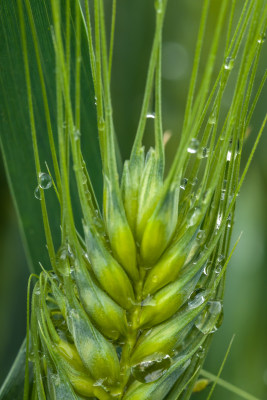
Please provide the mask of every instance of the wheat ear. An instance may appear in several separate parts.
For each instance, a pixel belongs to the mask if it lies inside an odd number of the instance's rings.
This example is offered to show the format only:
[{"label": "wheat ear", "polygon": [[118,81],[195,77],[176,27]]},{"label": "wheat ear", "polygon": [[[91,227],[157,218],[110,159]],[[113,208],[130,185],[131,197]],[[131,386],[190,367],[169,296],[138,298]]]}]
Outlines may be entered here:
[{"label": "wheat ear", "polygon": [[[203,78],[197,77],[210,1],[204,1],[193,69],[180,143],[170,169],[166,172],[161,109],[161,51],[163,22],[168,0],[155,1],[156,25],[140,119],[130,158],[124,163],[122,174],[118,172],[110,86],[110,77],[115,21],[115,1],[113,10],[110,54],[107,49],[103,0],[94,0],[94,35],[91,26],[92,12],[86,0],[84,15],[79,1],[48,2],[53,22],[52,31],[56,64],[58,158],[51,145],[57,179],[40,171],[36,137],[23,8],[25,4],[33,39],[36,33],[29,0],[18,0],[29,106],[40,197],[52,270],[41,273],[32,293],[30,333],[35,380],[31,394],[31,399],[80,399],[169,400],[190,398],[213,335],[222,323],[225,272],[233,250],[229,251],[237,196],[265,124],[266,118],[256,140],[246,167],[240,179],[240,162],[244,140],[265,76],[253,100],[251,96],[267,19],[267,3],[260,0],[246,1],[237,25],[233,28],[234,2],[222,0]],[[98,205],[81,151],[82,136],[93,133],[82,131],[79,118],[82,54],[89,52],[95,96],[99,138],[103,168],[103,206]],[[61,246],[55,253],[46,211],[44,191],[53,183],[61,208]],[[70,192],[69,153],[73,164],[83,218],[83,234],[77,233]],[[70,28],[70,14],[75,28],[76,42],[75,89],[71,88],[68,37],[62,30],[62,18],[68,16],[66,28]],[[153,118],[155,146],[146,153],[142,144],[147,118]],[[223,62],[215,80],[213,79],[220,38],[226,25],[226,41]],[[236,73],[229,110],[222,111],[222,100],[233,68]],[[88,49],[81,48],[81,29],[87,33]],[[153,92],[156,100],[154,114],[148,114],[150,99]],[[29,397],[29,383],[26,378],[24,400]],[[38,43],[35,39],[36,58],[40,58]],[[42,78],[42,65],[38,71]]]}]

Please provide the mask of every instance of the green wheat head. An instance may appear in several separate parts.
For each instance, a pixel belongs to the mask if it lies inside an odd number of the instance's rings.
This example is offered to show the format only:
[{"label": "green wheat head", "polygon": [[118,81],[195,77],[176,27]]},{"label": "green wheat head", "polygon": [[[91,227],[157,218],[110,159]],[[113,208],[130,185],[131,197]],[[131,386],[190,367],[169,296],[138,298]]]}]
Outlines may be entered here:
[{"label": "green wheat head", "polygon": [[[27,347],[34,370],[34,384],[31,392],[29,385],[29,365],[27,361],[24,399],[90,399],[159,400],[190,399],[213,335],[222,322],[225,271],[234,248],[229,256],[236,199],[265,124],[266,118],[258,135],[246,166],[240,178],[240,166],[242,150],[252,115],[267,74],[255,90],[254,83],[267,20],[267,6],[264,0],[246,0],[235,25],[235,1],[222,0],[203,75],[200,80],[198,72],[210,2],[204,0],[192,74],[179,144],[170,168],[166,172],[161,106],[161,55],[163,22],[168,0],[156,0],[155,5],[156,25],[139,124],[129,160],[125,161],[121,172],[112,114],[110,84],[116,5],[114,0],[109,45],[105,29],[104,0],[96,0],[90,4],[77,0],[47,1],[52,20],[51,30],[56,60],[55,71],[57,132],[53,132],[35,25],[29,0],[18,0],[20,24],[33,144],[38,182],[35,195],[40,199],[48,248],[51,264],[40,275],[33,289]],[[80,120],[82,58],[86,52],[90,58],[93,90],[95,95],[98,131],[103,170],[103,204],[98,204],[82,152],[82,137],[95,133],[83,131]],[[35,48],[53,164],[47,172],[42,172],[39,159],[35,122],[38,117],[34,111],[25,24],[27,15]],[[46,208],[45,192],[52,184],[57,194],[61,212],[61,247],[55,251]],[[70,169],[74,171],[83,217],[83,233],[78,233],[73,214],[70,187]],[[142,144],[148,117],[153,119],[155,145],[146,152]],[[221,106],[233,69],[236,77],[231,82],[231,103],[226,113]],[[75,49],[70,48],[70,24],[75,28]],[[88,47],[81,47],[81,33],[85,26]],[[225,50],[223,56],[217,53],[223,32]],[[70,63],[70,51],[75,51],[75,66]],[[73,68],[76,82],[70,83],[70,72]],[[150,107],[152,95],[156,101],[153,114]],[[222,66],[216,73],[215,64],[219,62]]]}]

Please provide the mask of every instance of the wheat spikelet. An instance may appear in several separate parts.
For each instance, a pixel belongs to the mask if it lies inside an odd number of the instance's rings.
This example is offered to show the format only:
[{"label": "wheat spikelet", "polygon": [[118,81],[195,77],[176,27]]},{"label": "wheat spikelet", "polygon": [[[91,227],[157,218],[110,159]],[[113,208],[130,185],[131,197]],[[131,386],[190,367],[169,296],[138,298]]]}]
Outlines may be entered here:
[{"label": "wheat spikelet", "polygon": [[[156,27],[141,118],[130,159],[124,163],[121,181],[117,170],[106,44],[103,1],[95,1],[95,49],[91,45],[92,38],[88,21],[89,48],[95,92],[97,97],[97,116],[103,166],[103,213],[99,210],[81,152],[79,118],[74,114],[60,22],[61,14],[58,2],[51,2],[57,74],[56,79],[58,102],[58,124],[61,188],[57,187],[62,209],[62,244],[55,257],[51,257],[52,271],[41,273],[32,295],[31,318],[31,338],[35,380],[32,399],[96,399],[155,400],[189,399],[213,335],[222,322],[223,307],[222,302],[226,267],[230,259],[229,252],[236,198],[245,175],[239,180],[240,161],[244,137],[251,115],[247,113],[261,44],[258,39],[265,29],[267,10],[260,1],[246,2],[239,23],[230,41],[232,14],[230,10],[227,44],[222,67],[215,82],[210,81],[222,26],[227,19],[228,1],[223,1],[206,70],[198,94],[194,97],[199,56],[208,9],[208,0],[204,3],[195,62],[180,144],[170,169],[166,174],[165,167],[161,110],[161,35],[167,1],[156,1]],[[83,235],[77,235],[71,207],[68,176],[67,148],[70,140],[71,149],[83,216]],[[142,143],[149,100],[154,85],[156,101],[154,120],[155,146],[146,153]],[[223,115],[220,109],[223,94],[233,66],[239,71],[229,112]],[[75,22],[77,38],[76,93],[79,93],[80,41],[81,14],[78,0],[75,4]],[[63,112],[66,112],[69,138],[65,137],[61,128]],[[79,110],[79,94],[74,101]],[[240,51],[241,55],[237,66],[235,60]],[[88,3],[86,11],[89,17]]]}]

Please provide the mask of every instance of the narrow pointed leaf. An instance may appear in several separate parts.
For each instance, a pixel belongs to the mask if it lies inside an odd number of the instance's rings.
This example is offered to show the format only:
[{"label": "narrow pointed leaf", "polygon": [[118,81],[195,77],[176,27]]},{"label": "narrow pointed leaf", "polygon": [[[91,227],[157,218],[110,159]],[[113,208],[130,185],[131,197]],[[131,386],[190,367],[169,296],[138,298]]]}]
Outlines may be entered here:
[{"label": "narrow pointed leaf", "polygon": [[[40,203],[34,196],[34,191],[38,184],[35,172],[26,89],[24,68],[19,23],[17,0],[3,0],[0,5],[1,74],[0,81],[0,142],[10,187],[17,212],[30,268],[33,271],[39,271],[39,261],[46,268],[50,268],[44,233]],[[83,50],[81,72],[82,89],[81,94],[81,137],[84,155],[87,161],[87,165],[98,201],[101,201],[102,191],[101,164],[96,125],[96,116],[89,58],[87,50],[87,41],[85,28],[82,24],[82,44]],[[39,55],[45,82],[52,128],[54,136],[56,131],[56,96],[54,51],[51,30],[51,12],[49,2],[38,0],[30,2],[39,47]],[[45,163],[47,163],[54,179],[54,173],[47,132],[43,95],[41,90],[33,39],[26,8],[24,6],[24,16],[26,27],[28,55],[30,62],[30,70],[38,144],[42,171],[47,172]],[[48,211],[55,247],[59,245],[60,234],[59,229],[59,207],[55,192],[51,188],[45,191]],[[72,183],[73,208],[79,230],[81,217],[76,186]],[[72,25],[70,49],[71,57],[70,64],[74,66],[75,49],[74,51],[75,33]],[[74,21],[74,2],[71,2],[71,16]],[[75,71],[72,67],[70,80],[74,82]],[[53,138],[57,144],[57,137]]]}]

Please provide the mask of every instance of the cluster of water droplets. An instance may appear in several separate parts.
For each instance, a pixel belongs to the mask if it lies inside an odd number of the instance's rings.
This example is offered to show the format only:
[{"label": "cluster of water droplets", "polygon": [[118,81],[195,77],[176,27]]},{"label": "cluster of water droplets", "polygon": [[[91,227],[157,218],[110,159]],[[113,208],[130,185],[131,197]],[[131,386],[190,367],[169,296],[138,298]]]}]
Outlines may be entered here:
[{"label": "cluster of water droplets", "polygon": [[221,255],[218,255],[216,262],[215,268],[214,270],[215,274],[220,274],[220,273],[222,270],[222,263],[224,260],[225,256],[223,254],[219,254]]},{"label": "cluster of water droplets", "polygon": [[35,189],[34,191],[34,195],[36,199],[41,200],[41,197],[40,188],[44,190],[45,190],[49,189],[52,185],[52,180],[50,175],[46,173],[42,172],[40,172],[38,178],[38,185]]}]

